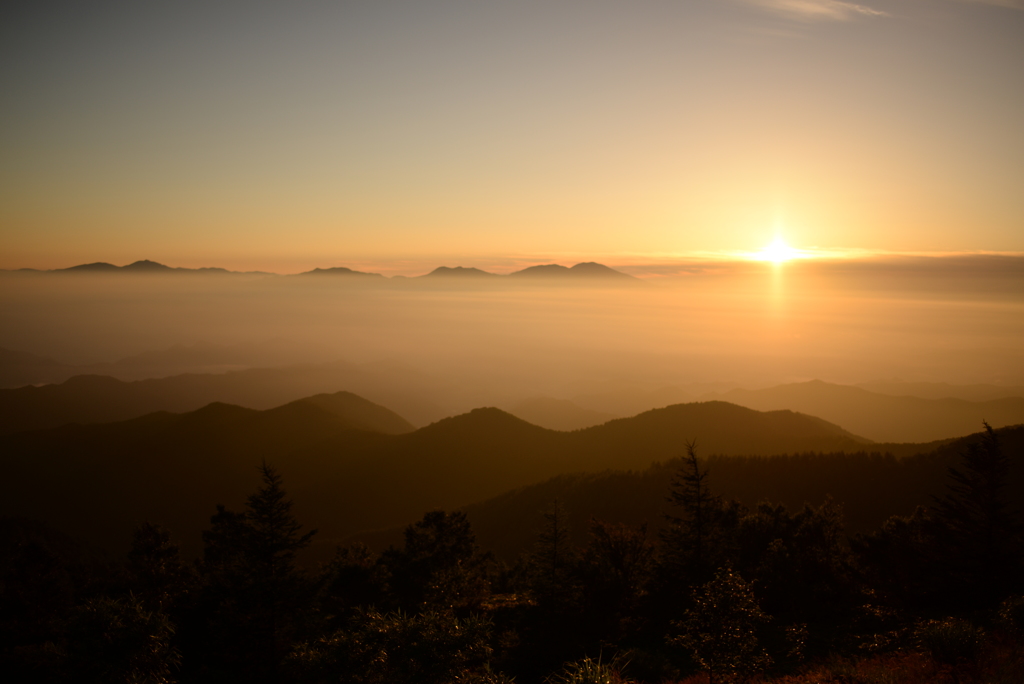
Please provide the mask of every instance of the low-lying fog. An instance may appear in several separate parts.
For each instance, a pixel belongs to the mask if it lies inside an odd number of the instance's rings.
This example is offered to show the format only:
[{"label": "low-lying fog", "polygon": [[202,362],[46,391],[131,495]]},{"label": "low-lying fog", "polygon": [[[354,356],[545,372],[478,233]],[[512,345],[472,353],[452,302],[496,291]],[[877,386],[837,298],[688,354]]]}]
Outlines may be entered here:
[{"label": "low-lying fog", "polygon": [[673,387],[676,401],[735,386],[760,387],[815,378],[845,384],[893,379],[971,384],[1024,385],[1024,271],[1020,259],[976,258],[876,262],[707,264],[681,269],[672,277],[653,277],[622,287],[513,283],[506,279],[359,279],[343,276],[278,276],[178,273],[169,274],[0,272],[0,347],[51,359],[74,368],[130,379],[187,372],[220,372],[237,368],[343,360],[416,376],[427,375],[452,390],[452,410],[511,403],[540,395],[562,398]]}]

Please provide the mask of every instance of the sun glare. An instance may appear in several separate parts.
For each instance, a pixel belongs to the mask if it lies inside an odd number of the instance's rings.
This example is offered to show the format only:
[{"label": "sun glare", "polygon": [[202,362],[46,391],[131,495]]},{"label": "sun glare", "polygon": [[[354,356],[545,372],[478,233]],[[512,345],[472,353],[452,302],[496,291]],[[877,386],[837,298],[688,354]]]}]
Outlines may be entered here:
[{"label": "sun glare", "polygon": [[772,261],[776,263],[780,263],[795,258],[799,256],[799,252],[785,243],[781,238],[776,237],[773,242],[765,247],[757,254],[757,258],[764,261]]}]

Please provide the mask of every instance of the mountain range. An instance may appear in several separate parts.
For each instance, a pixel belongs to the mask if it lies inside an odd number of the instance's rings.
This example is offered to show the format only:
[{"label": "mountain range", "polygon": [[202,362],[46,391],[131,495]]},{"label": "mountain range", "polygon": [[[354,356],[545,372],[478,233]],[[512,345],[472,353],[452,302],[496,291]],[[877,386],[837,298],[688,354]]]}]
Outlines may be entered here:
[{"label": "mountain range", "polygon": [[[553,264],[532,266],[503,276],[471,267],[439,267],[426,274],[414,278],[398,277],[390,279],[378,273],[363,272],[344,267],[317,268],[296,275],[305,276],[333,276],[345,278],[382,279],[399,281],[430,280],[454,278],[467,279],[499,279],[510,277],[520,280],[540,280],[560,282],[575,281],[591,281],[641,282],[639,279],[596,262],[583,262],[570,267]],[[190,268],[172,267],[149,260],[141,260],[122,266],[104,262],[97,262],[46,271],[34,269],[19,269],[28,272],[65,273],[87,273],[180,274],[222,274],[277,275],[259,271],[237,272],[218,267]]]},{"label": "mountain range", "polygon": [[450,409],[437,404],[432,397],[448,397],[445,384],[400,364],[352,364],[338,361],[324,364],[306,364],[275,368],[258,368],[218,373],[189,373],[143,380],[123,381],[104,375],[79,375],[55,384],[0,389],[0,435],[22,430],[55,427],[68,423],[96,423],[126,420],[159,411],[180,412],[192,411],[212,402],[231,403],[255,409],[268,409],[312,394],[329,393],[345,388],[378,403],[391,406],[418,427],[451,415]]},{"label": "mountain range", "polygon": [[570,431],[591,427],[605,423],[618,417],[612,414],[583,408],[571,401],[544,396],[539,396],[523,400],[508,408],[508,412],[530,423],[553,430]]},{"label": "mountain range", "polygon": [[[829,497],[841,504],[846,528],[849,534],[866,533],[878,529],[890,515],[910,515],[916,506],[930,506],[949,484],[948,468],[960,466],[960,454],[981,435],[974,434],[926,449],[920,453],[900,459],[886,457],[876,453],[791,454],[768,457],[713,457],[702,460],[711,492],[753,508],[766,500],[798,512],[806,503],[818,507]],[[678,458],[642,470],[563,474],[535,484],[522,487],[464,508],[481,545],[511,560],[534,545],[544,512],[550,510],[556,499],[565,510],[572,541],[581,546],[586,543],[591,519],[634,526],[647,525],[652,540],[664,526],[666,515],[675,514],[666,497],[683,464]],[[1024,454],[1024,425],[997,430],[1004,452]],[[402,529],[396,528],[356,536],[359,540],[378,548],[400,543]],[[1024,501],[1024,467],[1017,463],[1008,475],[1006,499]]]},{"label": "mountain range", "polygon": [[[222,373],[188,373],[128,382],[97,374],[74,376],[58,384],[0,389],[0,434],[78,423],[96,423],[130,419],[155,411],[188,412],[215,401],[264,410],[311,394],[330,393],[345,389],[396,411],[418,428],[480,405],[480,393],[441,377],[436,377],[398,363],[355,364],[334,362],[271,368],[253,368]],[[677,403],[720,400],[759,410],[790,410],[819,417],[841,426],[862,437],[877,442],[928,442],[972,433],[984,420],[995,427],[1024,423],[1024,398],[1018,396],[976,401],[948,397],[932,399],[872,392],[860,387],[813,381],[757,390],[732,389],[725,392],[695,393],[679,387],[633,395],[626,389],[609,389],[605,396],[582,396],[571,400],[537,396],[500,404],[504,410],[530,423],[553,430],[568,431],[592,427],[618,418]],[[149,369],[155,364],[229,360],[237,350],[174,348],[161,355],[132,357],[129,361]],[[40,365],[23,367],[26,355],[0,349],[0,377],[17,377],[17,372],[40,368],[59,378],[75,369],[38,357],[27,359]],[[967,387],[970,392],[997,392],[996,386]],[[608,406],[632,413],[617,413],[593,407]],[[10,373],[3,365],[9,360],[14,364]]]},{"label": "mountain range", "polygon": [[55,269],[48,272],[63,273],[133,273],[137,274],[144,273],[150,274],[157,273],[167,274],[178,273],[228,274],[234,272],[218,267],[205,267],[193,269],[177,267],[170,267],[160,263],[149,260],[140,260],[123,266],[118,266],[105,262],[97,262],[77,265],[63,269]]},{"label": "mountain range", "polygon": [[239,508],[258,481],[258,466],[265,460],[281,472],[295,501],[297,516],[322,530],[318,538],[323,554],[356,532],[403,525],[434,508],[454,509],[565,473],[641,469],[679,456],[686,441],[695,439],[702,454],[753,454],[886,450],[905,455],[933,449],[936,445],[875,445],[821,419],[787,411],[760,412],[722,402],[675,405],[575,432],[556,432],[537,427],[495,408],[482,408],[414,430],[398,415],[348,393],[304,399],[262,412],[218,402],[185,414],[158,412],[128,421],[90,425],[69,425],[0,437],[0,463],[6,475],[0,485],[0,514],[40,519],[100,547],[121,548],[135,525],[146,519],[169,526],[189,553],[198,553],[199,534],[217,503]]},{"label": "mountain range", "polygon": [[876,441],[897,441],[918,442],[955,437],[973,432],[984,421],[995,427],[1024,423],[1024,397],[1007,397],[982,401],[970,401],[950,397],[929,399],[911,396],[896,396],[869,391],[861,387],[838,385],[815,380],[757,390],[733,389],[727,392],[707,395],[701,398],[707,400],[717,399],[763,411],[783,408],[811,414],[842,425],[848,429]]}]

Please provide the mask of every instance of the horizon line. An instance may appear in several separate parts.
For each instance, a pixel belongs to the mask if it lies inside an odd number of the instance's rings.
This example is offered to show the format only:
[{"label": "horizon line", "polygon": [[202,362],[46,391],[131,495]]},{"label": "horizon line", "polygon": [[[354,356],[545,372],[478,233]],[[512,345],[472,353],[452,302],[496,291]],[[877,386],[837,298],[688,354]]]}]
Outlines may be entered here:
[{"label": "horizon line", "polygon": [[[649,269],[694,266],[765,264],[769,260],[762,251],[707,250],[703,251],[659,253],[631,253],[584,258],[568,266],[558,263],[558,258],[500,257],[470,257],[451,266],[444,264],[430,268],[425,274],[418,269],[402,268],[397,264],[413,261],[407,258],[388,260],[355,258],[346,265],[316,266],[299,271],[213,266],[171,266],[161,261],[146,258],[119,265],[105,261],[85,261],[57,268],[11,267],[0,269],[7,272],[59,272],[92,265],[107,265],[120,269],[140,263],[149,263],[172,270],[203,271],[219,271],[241,275],[289,276],[309,274],[318,270],[347,269],[363,274],[379,275],[386,278],[413,278],[425,276],[441,268],[477,270],[493,275],[506,276],[532,267],[556,265],[568,268],[585,263],[595,263],[640,278],[652,274]],[[792,248],[792,254],[783,262],[868,262],[877,260],[962,258],[967,257],[994,257],[1023,258],[1023,251],[976,250],[900,251],[854,248],[822,248],[821,247]],[[429,260],[415,259],[418,264]],[[582,258],[574,255],[569,261]],[[515,265],[509,271],[509,262]]]}]

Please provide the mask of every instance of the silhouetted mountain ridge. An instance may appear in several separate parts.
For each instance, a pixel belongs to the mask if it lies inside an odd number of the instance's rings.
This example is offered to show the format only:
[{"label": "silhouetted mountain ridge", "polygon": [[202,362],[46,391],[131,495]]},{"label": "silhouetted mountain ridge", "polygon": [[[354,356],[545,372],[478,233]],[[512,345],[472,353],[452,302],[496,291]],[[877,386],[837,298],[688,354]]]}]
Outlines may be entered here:
[{"label": "silhouetted mountain ridge", "polygon": [[108,272],[120,270],[122,268],[106,262],[93,262],[95,263],[82,264],[63,269],[54,269],[58,271],[99,272]]},{"label": "silhouetted mountain ridge", "polygon": [[[350,364],[336,363],[271,369],[250,369],[218,374],[185,374],[162,378],[127,382],[101,375],[73,376],[59,385],[31,386],[0,390],[0,435],[24,430],[48,428],[71,422],[92,423],[125,420],[155,411],[188,412],[216,401],[245,405],[251,408],[266,409],[316,393],[336,392],[339,387],[370,391],[375,403],[395,406],[402,415],[411,415],[421,425],[445,415],[444,410],[431,404],[424,390],[411,389],[406,391],[391,388],[397,381]],[[406,385],[415,385],[410,371],[402,371],[400,378]]]},{"label": "silhouetted mountain ridge", "polygon": [[[909,515],[917,505],[930,506],[949,484],[948,468],[958,464],[961,452],[982,435],[978,433],[936,445],[923,445],[919,453],[902,459],[884,456],[884,451],[870,447],[858,452],[784,454],[769,456],[701,456],[702,467],[709,473],[707,483],[714,494],[737,500],[751,508],[765,500],[784,505],[791,511],[799,511],[807,502],[817,507],[829,496],[842,504],[847,531],[852,534],[876,530],[891,515]],[[541,523],[541,514],[557,499],[568,514],[567,525],[574,543],[586,545],[591,518],[634,526],[647,525],[649,538],[656,539],[667,514],[674,514],[666,496],[682,465],[682,459],[673,458],[639,470],[610,469],[600,472],[582,472],[562,474],[534,484],[507,491],[491,499],[464,507],[481,546],[510,561],[534,546]],[[391,528],[358,534],[353,538],[379,550],[402,541],[403,524]],[[1004,450],[1009,453],[1024,452],[1024,425],[997,429]],[[1008,481],[1008,499],[1024,500],[1024,464],[1014,462]]]},{"label": "silhouetted mountain ridge", "polygon": [[[582,262],[570,267],[553,264],[533,266],[508,274],[517,279],[596,280],[640,281],[636,278],[596,262]],[[233,274],[244,273],[217,267],[189,268],[168,266],[151,260],[139,260],[123,266],[119,266],[106,262],[97,262],[77,265],[66,268],[42,271],[52,273],[214,273]],[[507,277],[474,267],[454,267],[440,266],[425,274],[411,279],[436,278],[472,278],[490,279]],[[324,275],[368,277],[383,280],[411,280],[404,277],[388,278],[379,273],[362,272],[342,266],[324,268],[318,267],[296,275]],[[253,271],[245,274],[276,275],[272,273]],[[33,269],[20,269],[24,271],[36,271]]]},{"label": "silhouetted mountain ridge", "polygon": [[323,393],[295,401],[270,411],[282,411],[291,407],[313,406],[347,422],[352,428],[386,434],[401,434],[414,431],[415,427],[396,413],[350,392],[336,392],[334,393]]},{"label": "silhouetted mountain ridge", "polygon": [[954,398],[934,399],[874,393],[859,387],[827,383],[819,380],[785,385],[758,390],[734,389],[711,397],[763,411],[785,408],[812,414],[844,426],[857,433],[879,441],[908,441],[921,442],[954,437],[969,432],[985,421],[997,428],[1024,422],[1024,398],[1014,397],[975,402]]},{"label": "silhouetted mountain ridge", "polygon": [[118,423],[74,425],[0,437],[0,464],[8,475],[0,485],[0,514],[36,517],[108,547],[127,539],[130,528],[145,518],[167,524],[193,553],[215,502],[239,506],[257,477],[257,466],[265,459],[281,471],[295,500],[297,515],[322,530],[319,543],[326,549],[357,531],[403,524],[432,508],[455,508],[567,472],[642,469],[680,455],[685,440],[696,439],[703,453],[772,453],[863,449],[865,441],[822,420],[786,411],[763,413],[722,402],[678,405],[570,433],[539,428],[496,408],[482,408],[403,434],[369,433],[367,416],[346,408],[353,401],[381,420],[370,427],[393,429],[400,419],[381,407],[372,408],[349,394],[311,397],[262,412],[217,402],[186,414],[157,413]]},{"label": "silhouetted mountain ridge", "polygon": [[492,273],[473,267],[461,267],[463,266],[451,267],[441,266],[424,275],[418,277],[421,278],[491,278],[500,277],[496,274]]},{"label": "silhouetted mountain ridge", "polygon": [[0,348],[0,387],[14,387],[27,385],[40,382],[51,382],[55,379],[65,377],[73,371],[73,367],[50,358],[27,352]]},{"label": "silhouetted mountain ridge", "polygon": [[136,273],[160,273],[164,274],[177,273],[237,273],[220,267],[185,268],[181,267],[172,267],[150,260],[139,260],[123,266],[118,266],[105,262],[97,262],[78,265],[62,269],[53,269],[48,272],[59,273],[77,272],[84,273],[113,273],[117,272]]},{"label": "silhouetted mountain ridge", "polygon": [[306,276],[311,275],[344,276],[380,278],[384,278],[383,274],[357,271],[346,267],[332,267],[330,268],[318,268],[298,274]]},{"label": "silhouetted mountain ridge", "polygon": [[638,280],[634,277],[595,262],[583,262],[570,267],[566,267],[556,264],[549,264],[530,267],[509,274],[510,277],[523,278],[568,279],[605,279]]},{"label": "silhouetted mountain ridge", "polygon": [[561,400],[548,397],[534,397],[518,403],[509,409],[509,412],[535,425],[554,430],[569,431],[587,428],[607,422],[619,416],[583,408],[568,400]]},{"label": "silhouetted mountain ridge", "polygon": [[981,402],[1005,398],[1024,397],[1024,386],[1009,386],[986,384],[958,385],[936,382],[915,382],[894,380],[860,383],[854,386],[874,393],[905,397],[916,397],[926,399],[959,399],[974,402]]}]

